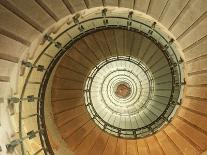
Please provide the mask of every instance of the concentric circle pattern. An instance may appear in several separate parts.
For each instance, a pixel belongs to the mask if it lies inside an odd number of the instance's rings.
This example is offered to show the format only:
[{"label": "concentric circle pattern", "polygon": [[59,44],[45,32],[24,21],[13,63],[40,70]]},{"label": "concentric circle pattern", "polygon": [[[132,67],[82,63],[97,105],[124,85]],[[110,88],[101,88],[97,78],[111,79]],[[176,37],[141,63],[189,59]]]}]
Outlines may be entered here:
[{"label": "concentric circle pattern", "polygon": [[[69,50],[63,50],[59,57],[64,56],[56,72],[56,79],[53,83],[54,88],[58,89],[54,94],[62,95],[59,89],[66,90],[70,98],[72,102],[76,103],[77,110],[73,111],[75,116],[79,115],[78,120],[81,126],[82,117],[84,121],[90,120],[103,130],[118,137],[134,139],[151,135],[157,131],[171,120],[179,106],[181,96],[182,82],[182,78],[179,61],[175,51],[176,49],[173,42],[169,42],[162,37],[156,30],[151,35],[150,31],[141,32],[135,28],[129,28],[125,26],[109,25],[105,27],[98,27],[90,31],[84,31],[81,35],[70,42],[63,48]],[[70,118],[61,117],[64,121],[58,124],[63,131],[67,131],[63,137],[67,139],[68,131],[68,126],[64,125]],[[133,45],[124,36],[128,38],[134,38]],[[119,38],[114,42],[114,38]],[[57,113],[58,118],[61,114]],[[84,116],[79,114],[83,112]]]},{"label": "concentric circle pattern", "polygon": [[[83,155],[87,154],[104,155],[118,155],[122,154],[131,155],[150,154],[154,155],[169,154],[197,155],[207,153],[207,72],[207,50],[207,22],[206,18],[207,0],[186,0],[182,1],[170,0],[147,0],[143,1],[137,0],[67,0],[57,1],[46,0],[42,1],[12,0],[0,2],[1,8],[1,28],[0,42],[1,46],[0,59],[1,65],[0,86],[1,98],[0,111],[3,115],[0,119],[0,154],[44,154],[48,155],[59,154],[72,154]],[[147,72],[154,80],[148,80]],[[141,68],[139,74],[134,68]],[[145,105],[142,100],[148,100]],[[145,74],[140,76],[143,70]],[[132,140],[126,138],[138,138]],[[149,137],[137,139],[145,136]],[[175,110],[179,107],[179,111]]]},{"label": "concentric circle pattern", "polygon": [[124,98],[128,97],[131,93],[131,88],[128,83],[124,82],[120,82],[116,84],[113,91],[114,91],[116,95],[120,98]]},{"label": "concentric circle pattern", "polygon": [[[93,68],[89,75],[85,85],[85,103],[89,112],[91,116],[98,125],[102,128],[110,133],[123,137],[132,138],[142,136],[145,132],[148,134],[152,132],[152,123],[159,119],[163,111],[168,108],[168,104],[164,102],[161,106],[158,100],[153,100],[157,97],[155,95],[154,97],[155,83],[160,80],[158,78],[154,79],[152,74],[149,68],[140,60],[136,59],[132,57],[124,56],[118,56],[109,58],[103,61]],[[163,116],[159,125],[164,123]],[[158,102],[159,104],[155,103]]]},{"label": "concentric circle pattern", "polygon": [[[126,56],[121,58],[112,58],[108,60],[101,64],[100,69],[96,70],[94,77],[91,82],[90,95],[92,103],[96,111],[99,115],[105,121],[113,124],[112,119],[110,122],[109,118],[113,115],[118,117],[122,117],[130,122],[131,115],[136,115],[143,110],[144,107],[148,105],[149,100],[152,96],[153,92],[153,81],[151,73],[146,68],[141,61],[137,61],[133,59],[128,60]],[[119,88],[119,91],[123,90],[123,87],[128,88],[130,92],[125,98],[120,95],[124,93],[120,91],[118,96],[116,92],[118,86],[122,88]],[[123,129],[127,127],[123,124],[121,124]],[[114,126],[119,127],[119,124],[115,124]],[[131,126],[127,128],[132,128]],[[137,127],[137,125],[133,127]]]}]

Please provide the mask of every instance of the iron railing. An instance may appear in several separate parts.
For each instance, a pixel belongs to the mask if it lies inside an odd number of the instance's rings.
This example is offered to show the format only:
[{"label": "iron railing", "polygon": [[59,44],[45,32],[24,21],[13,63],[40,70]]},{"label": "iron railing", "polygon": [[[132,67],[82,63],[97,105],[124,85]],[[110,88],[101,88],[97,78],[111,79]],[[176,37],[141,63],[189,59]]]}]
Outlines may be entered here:
[{"label": "iron railing", "polygon": [[[130,21],[131,23],[129,27],[128,23],[129,19],[128,17],[120,17],[120,15],[114,16],[108,16],[104,17],[100,14],[93,18],[84,20],[79,22],[79,24],[74,24],[61,33],[51,41],[48,44],[42,52],[38,56],[33,63],[35,65],[44,65],[46,70],[40,73],[39,73],[33,68],[27,68],[26,71],[26,80],[25,78],[20,98],[23,99],[30,91],[33,86],[38,89],[33,90],[33,93],[37,95],[38,98],[36,107],[32,105],[27,104],[26,101],[21,100],[19,103],[19,137],[21,140],[24,136],[25,132],[23,129],[23,122],[25,125],[27,119],[23,119],[26,112],[26,108],[32,109],[32,110],[37,112],[37,115],[29,118],[33,121],[37,120],[37,129],[43,129],[43,132],[40,132],[38,137],[35,138],[35,143],[39,145],[37,150],[33,150],[34,154],[37,154],[43,151],[46,154],[54,154],[48,138],[45,120],[44,115],[44,99],[47,86],[49,79],[54,68],[66,51],[72,47],[74,43],[80,39],[85,36],[96,32],[105,29],[123,29],[135,32],[136,33],[140,33],[145,36],[152,40],[156,44],[160,47],[165,54],[171,68],[172,75],[175,75],[175,71],[177,76],[172,79],[174,79],[173,84],[177,84],[178,89],[181,90],[183,89],[182,82],[183,84],[183,76],[182,65],[179,64],[179,55],[176,48],[176,44],[174,42],[169,46],[170,39],[162,34],[165,34],[159,28],[152,28],[153,21],[146,20],[142,19],[140,21],[131,19]],[[23,141],[21,147],[22,154],[24,155],[26,151],[25,146]],[[62,39],[69,34],[72,37],[67,40]],[[180,91],[178,96],[179,100],[181,97],[182,91]],[[171,96],[170,102],[180,102],[178,101],[173,101]],[[50,50],[55,48],[56,46],[56,50]],[[152,32],[148,33],[150,29]],[[174,107],[170,110],[173,111]],[[38,75],[38,79],[33,77],[37,77]],[[169,106],[173,106],[170,103]],[[135,131],[132,131],[134,135]],[[81,29],[79,28],[81,24]],[[153,124],[150,125],[153,126]],[[120,131],[117,132],[120,133]]]}]

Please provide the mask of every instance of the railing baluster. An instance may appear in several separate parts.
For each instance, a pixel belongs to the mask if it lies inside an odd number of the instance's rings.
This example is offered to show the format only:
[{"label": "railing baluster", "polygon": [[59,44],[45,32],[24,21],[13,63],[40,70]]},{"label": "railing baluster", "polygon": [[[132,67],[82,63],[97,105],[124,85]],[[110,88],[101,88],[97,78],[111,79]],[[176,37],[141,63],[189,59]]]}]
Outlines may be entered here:
[{"label": "railing baluster", "polygon": [[17,145],[21,144],[21,142],[22,144],[24,140],[29,139],[34,139],[32,138],[36,137],[37,132],[38,133],[40,133],[44,130],[38,130],[36,131],[32,130],[26,134],[28,135],[24,137],[23,137],[20,139],[16,139],[11,141],[10,143],[6,145],[7,151],[12,153]]}]

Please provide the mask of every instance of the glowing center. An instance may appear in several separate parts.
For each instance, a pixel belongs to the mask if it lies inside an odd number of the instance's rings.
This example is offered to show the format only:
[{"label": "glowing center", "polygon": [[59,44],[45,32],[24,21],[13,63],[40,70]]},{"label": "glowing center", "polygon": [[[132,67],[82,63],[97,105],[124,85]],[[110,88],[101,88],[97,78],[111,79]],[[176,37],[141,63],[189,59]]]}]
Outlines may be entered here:
[{"label": "glowing center", "polygon": [[128,84],[123,82],[124,83],[118,84],[118,87],[117,85],[115,93],[118,97],[122,98],[125,98],[129,96],[131,92],[131,89]]}]

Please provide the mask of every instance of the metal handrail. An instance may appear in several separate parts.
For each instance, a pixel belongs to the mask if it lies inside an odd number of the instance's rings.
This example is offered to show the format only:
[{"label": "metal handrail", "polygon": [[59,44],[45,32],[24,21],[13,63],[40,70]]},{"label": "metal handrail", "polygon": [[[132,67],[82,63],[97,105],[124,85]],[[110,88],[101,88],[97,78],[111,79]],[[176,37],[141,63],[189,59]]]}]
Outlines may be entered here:
[{"label": "metal handrail", "polygon": [[[157,122],[159,122],[159,120],[164,118],[164,116],[168,110],[169,106],[169,105],[167,107],[159,117],[154,121],[148,125],[140,128],[134,129],[123,129],[112,125],[107,122],[102,118],[99,115],[96,111],[94,107],[92,102],[91,95],[90,96],[92,82],[94,78],[100,69],[104,66],[111,62],[119,60],[129,61],[134,60],[129,58],[131,57],[123,57],[123,58],[108,60],[103,61],[99,67],[94,67],[94,69],[92,69],[92,73],[90,74],[88,79],[86,83],[86,87],[85,91],[90,92],[88,93],[86,93],[87,99],[86,107],[87,106],[89,106],[89,110],[92,118],[96,120],[99,124],[105,130],[107,129],[111,131],[115,131],[110,129],[111,128],[115,129],[116,131],[113,133],[120,135],[121,134],[126,136],[127,135],[133,135],[133,138],[136,138],[140,136],[138,135],[142,136],[142,133],[136,134],[132,131],[136,131],[138,130],[142,131],[145,129],[150,129],[149,133],[150,131],[150,134],[152,129],[154,132],[156,127],[157,129],[157,126],[154,126],[154,128],[151,127],[154,125],[156,125]],[[171,98],[170,96],[168,104],[170,104],[172,103],[173,95],[172,95],[174,91],[174,87],[172,87]],[[174,71],[172,74],[172,77],[174,77]],[[148,78],[149,82],[151,78],[149,76]],[[136,62],[134,62],[132,63],[138,64],[140,64]],[[151,96],[148,96],[148,98],[151,98]],[[174,83],[174,80],[171,82]],[[149,101],[150,99],[146,100]],[[144,68],[143,68],[144,70],[146,69]],[[169,116],[171,114],[170,112]],[[164,122],[166,121],[164,120],[163,120]],[[128,131],[127,132],[127,133],[124,132]],[[131,133],[131,134],[128,133],[132,132]],[[109,128],[106,127],[111,127]],[[151,85],[150,87],[152,87]]]},{"label": "metal handrail", "polygon": [[[37,108],[37,112],[41,117],[37,117],[38,122],[38,127],[41,128],[43,127],[45,130],[44,134],[39,135],[41,143],[43,147],[47,148],[52,155],[53,153],[52,148],[51,148],[48,137],[46,131],[46,127],[44,119],[44,95],[47,85],[50,76],[53,70],[53,69],[59,60],[64,54],[66,51],[66,49],[68,49],[78,40],[84,36],[105,29],[109,29],[113,28],[113,29],[117,28],[126,29],[132,31],[134,31],[140,33],[144,33],[139,31],[132,27],[129,28],[125,26],[119,25],[108,25],[106,26],[102,25],[104,26],[95,27],[91,29],[84,31],[84,33],[81,33],[75,37],[65,45],[63,49],[60,50],[52,60],[49,65],[43,77],[42,82],[40,86],[39,97],[42,100],[38,100]],[[21,139],[22,137],[22,101],[20,101],[19,106],[19,133]],[[22,99],[24,95],[26,88],[26,86],[33,70],[33,68],[32,67],[29,71],[25,81],[24,84],[20,97]],[[45,49],[39,55],[34,62],[34,64],[37,64],[39,60],[45,52],[52,44],[53,43],[49,43]],[[54,40],[56,40],[62,35],[70,30],[75,27],[78,27],[75,24],[70,27],[58,35]],[[80,24],[84,24],[85,23],[95,21],[93,20],[103,19],[103,17],[98,17],[89,19],[83,21],[80,22]],[[124,17],[113,17],[108,16],[105,18],[110,19],[123,19],[127,21],[128,19]],[[143,23],[139,21],[132,20],[132,22],[137,23],[144,25],[150,29],[150,26]],[[178,62],[178,59],[175,53],[173,48],[170,46],[170,47],[173,52],[175,56],[176,60],[175,62]],[[21,144],[22,154],[24,155],[24,147],[23,143]],[[178,64],[178,70],[181,74],[181,70]],[[161,35],[160,36],[168,43],[168,41]],[[182,77],[180,77],[179,82],[181,82],[182,81]],[[46,155],[47,153],[46,149],[43,149],[45,153]],[[157,34],[160,34],[158,31],[154,30]]]}]

